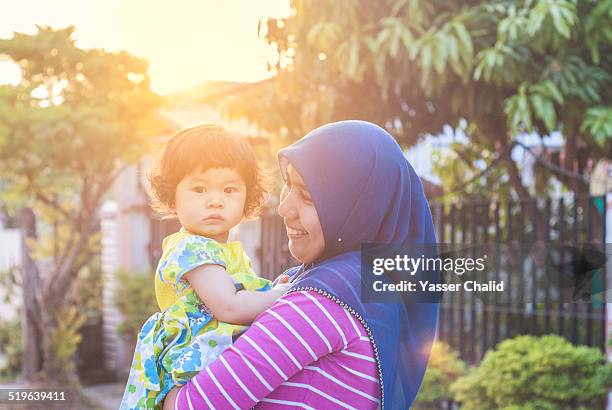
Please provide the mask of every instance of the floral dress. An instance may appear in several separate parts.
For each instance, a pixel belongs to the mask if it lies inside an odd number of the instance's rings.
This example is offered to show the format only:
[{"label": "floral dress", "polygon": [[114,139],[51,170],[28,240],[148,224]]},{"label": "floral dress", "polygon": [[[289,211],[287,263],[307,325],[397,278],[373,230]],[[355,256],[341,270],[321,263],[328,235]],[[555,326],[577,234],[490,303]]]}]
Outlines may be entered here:
[{"label": "floral dress", "polygon": [[192,234],[183,228],[180,231],[165,238],[162,245],[163,252],[156,271],[155,280],[156,297],[161,311],[151,316],[143,326],[139,334],[130,373],[120,409],[161,409],[164,397],[173,387],[182,385],[202,370],[232,343],[234,337],[246,330],[247,326],[230,324],[216,320],[187,282],[183,280],[184,274],[201,265],[214,264],[224,266],[238,289],[265,291],[271,289],[271,282],[256,275],[252,270],[251,263],[240,242],[220,243],[205,237]]}]

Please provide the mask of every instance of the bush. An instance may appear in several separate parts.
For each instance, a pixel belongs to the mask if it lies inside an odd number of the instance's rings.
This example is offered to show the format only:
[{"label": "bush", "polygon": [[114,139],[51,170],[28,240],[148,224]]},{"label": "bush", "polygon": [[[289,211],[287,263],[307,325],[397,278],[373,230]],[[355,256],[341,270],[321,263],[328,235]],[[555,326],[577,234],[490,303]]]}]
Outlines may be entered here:
[{"label": "bush", "polygon": [[[82,326],[86,320],[85,314],[80,311],[76,306],[67,306],[56,313],[56,327],[50,331],[51,347],[52,357],[49,359],[51,363],[51,369],[55,369],[52,374],[55,381],[63,385],[70,387],[77,387],[81,384],[76,373],[75,356],[78,346],[82,339],[80,331]],[[50,377],[49,373],[46,377]]]},{"label": "bush", "polygon": [[421,409],[440,408],[440,401],[452,400],[452,395],[450,389],[451,384],[461,376],[465,375],[467,371],[467,366],[459,357],[458,353],[447,344],[442,342],[435,342],[433,345],[427,369],[421,386],[413,406],[414,409]]},{"label": "bush", "polygon": [[23,349],[21,327],[21,323],[18,318],[10,320],[4,320],[0,321],[0,350],[3,355],[5,360],[4,363],[0,369],[0,380],[13,380],[17,378],[21,371],[22,357]]},{"label": "bush", "polygon": [[74,296],[72,301],[73,305],[78,306],[82,313],[85,315],[87,323],[99,323],[102,319],[102,291],[103,285],[102,274],[99,257],[95,257],[93,261],[80,270],[78,274],[74,289]]},{"label": "bush", "polygon": [[128,339],[135,339],[147,319],[154,313],[159,310],[156,300],[154,286],[154,281],[152,275],[125,271],[119,271],[116,275],[119,285],[115,292],[114,299],[117,307],[124,318],[118,327],[118,331]]},{"label": "bush", "polygon": [[606,364],[604,355],[597,349],[583,346],[575,346],[560,336],[551,335],[542,337],[520,336],[500,343],[495,350],[487,352],[480,365],[455,382],[451,387],[455,399],[461,403],[462,410],[502,409],[506,410],[523,409],[557,409],[600,408],[605,395],[612,382],[612,366]]}]

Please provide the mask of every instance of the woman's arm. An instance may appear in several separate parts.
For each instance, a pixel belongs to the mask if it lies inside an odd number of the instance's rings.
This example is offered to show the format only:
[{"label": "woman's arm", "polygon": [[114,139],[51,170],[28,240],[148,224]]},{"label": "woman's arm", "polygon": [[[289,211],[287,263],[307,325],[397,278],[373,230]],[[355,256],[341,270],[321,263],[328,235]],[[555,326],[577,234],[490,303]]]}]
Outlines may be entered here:
[{"label": "woman's arm", "polygon": [[321,303],[309,292],[296,292],[282,297],[268,310],[262,314],[234,345],[224,351],[217,359],[179,390],[175,401],[171,395],[167,397],[165,408],[172,408],[172,402],[176,409],[237,408],[250,408],[306,366],[333,352],[346,348],[346,337],[342,330],[354,325],[342,322],[350,320],[340,307],[331,301]]},{"label": "woman's arm", "polygon": [[189,281],[191,286],[202,301],[217,319],[225,322],[237,324],[251,324],[259,314],[270,307],[284,292],[289,285],[283,284],[278,285],[271,290],[262,292],[245,290],[237,291],[231,278],[223,266],[208,264],[198,267],[184,274],[184,278]]}]

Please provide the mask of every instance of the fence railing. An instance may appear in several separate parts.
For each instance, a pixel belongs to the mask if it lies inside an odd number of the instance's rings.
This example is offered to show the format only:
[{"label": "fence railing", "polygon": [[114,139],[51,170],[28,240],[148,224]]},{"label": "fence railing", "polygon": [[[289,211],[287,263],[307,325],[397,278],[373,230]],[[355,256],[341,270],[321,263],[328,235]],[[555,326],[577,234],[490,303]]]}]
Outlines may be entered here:
[{"label": "fence railing", "polygon": [[[599,269],[566,265],[580,263],[585,251],[598,250],[605,254],[605,202],[603,197],[573,197],[556,200],[499,203],[475,202],[447,207],[436,203],[432,207],[439,242],[455,245],[464,243],[472,245],[476,253],[496,255],[492,268],[485,271],[487,277],[479,278],[480,283],[491,280],[504,281],[506,291],[500,294],[490,293],[449,292],[443,296],[438,337],[458,350],[464,360],[474,363],[482,359],[484,353],[502,340],[523,334],[541,335],[554,333],[563,336],[575,344],[584,344],[605,350],[605,264]],[[583,276],[576,276],[576,269],[584,269]]]}]

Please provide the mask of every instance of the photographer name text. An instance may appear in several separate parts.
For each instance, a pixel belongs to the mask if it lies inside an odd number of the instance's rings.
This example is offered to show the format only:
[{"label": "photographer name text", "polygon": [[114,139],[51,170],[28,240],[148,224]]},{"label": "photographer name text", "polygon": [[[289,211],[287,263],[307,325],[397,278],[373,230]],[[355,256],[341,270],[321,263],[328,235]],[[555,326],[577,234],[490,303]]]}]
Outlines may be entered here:
[{"label": "photographer name text", "polygon": [[376,292],[414,292],[418,291],[427,292],[453,292],[457,291],[478,292],[504,292],[504,281],[490,281],[482,283],[475,281],[466,281],[462,283],[434,283],[425,280],[421,280],[417,282],[405,281],[401,281],[397,283],[385,283],[382,281],[373,281],[373,290]]}]

